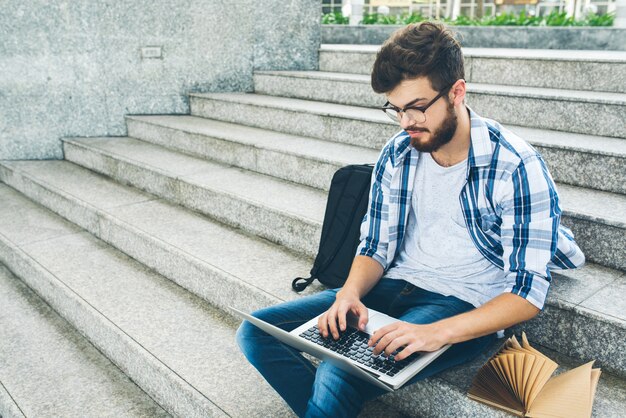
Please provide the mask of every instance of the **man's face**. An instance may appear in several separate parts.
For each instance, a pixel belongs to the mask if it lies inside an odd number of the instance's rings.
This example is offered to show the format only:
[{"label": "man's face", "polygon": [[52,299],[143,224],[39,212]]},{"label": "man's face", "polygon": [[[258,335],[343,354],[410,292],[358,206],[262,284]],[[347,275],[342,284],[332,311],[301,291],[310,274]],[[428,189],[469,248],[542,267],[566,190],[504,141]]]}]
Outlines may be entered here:
[{"label": "man's face", "polygon": [[[426,120],[422,123],[413,122],[405,113],[400,121],[401,127],[411,136],[411,144],[417,151],[432,153],[452,140],[458,126],[457,115],[452,102],[448,101],[447,93],[431,105],[425,112]],[[403,109],[409,103],[419,98],[412,106],[425,106],[440,93],[433,90],[427,78],[420,77],[415,79],[404,80],[393,90],[387,96],[387,100],[393,105]]]}]

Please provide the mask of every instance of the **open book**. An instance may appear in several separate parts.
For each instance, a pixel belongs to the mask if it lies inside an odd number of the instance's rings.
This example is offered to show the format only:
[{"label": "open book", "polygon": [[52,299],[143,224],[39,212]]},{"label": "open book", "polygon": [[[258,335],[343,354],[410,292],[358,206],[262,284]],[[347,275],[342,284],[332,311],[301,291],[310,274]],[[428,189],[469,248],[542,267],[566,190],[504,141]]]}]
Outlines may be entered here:
[{"label": "open book", "polygon": [[600,369],[592,369],[593,361],[563,373],[551,379],[549,379],[558,366],[554,361],[530,346],[524,332],[521,345],[514,336],[508,339],[497,353],[479,370],[472,383],[468,396],[473,399],[523,417],[566,417],[570,418],[591,416],[593,402],[598,381],[601,373]]}]

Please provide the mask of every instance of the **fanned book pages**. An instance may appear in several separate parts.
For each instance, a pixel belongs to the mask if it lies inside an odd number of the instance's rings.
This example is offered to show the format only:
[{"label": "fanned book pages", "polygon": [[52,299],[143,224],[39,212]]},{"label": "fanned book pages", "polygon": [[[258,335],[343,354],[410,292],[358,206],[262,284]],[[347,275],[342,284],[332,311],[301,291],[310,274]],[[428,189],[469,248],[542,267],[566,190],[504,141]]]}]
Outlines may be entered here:
[{"label": "fanned book pages", "polygon": [[472,383],[468,396],[473,399],[522,417],[545,418],[565,417],[570,418],[587,418],[591,416],[594,397],[601,370],[592,368],[593,361],[561,374],[551,379],[552,375],[559,365],[531,346],[523,332],[521,345],[514,336],[508,339],[497,353],[479,370]]}]

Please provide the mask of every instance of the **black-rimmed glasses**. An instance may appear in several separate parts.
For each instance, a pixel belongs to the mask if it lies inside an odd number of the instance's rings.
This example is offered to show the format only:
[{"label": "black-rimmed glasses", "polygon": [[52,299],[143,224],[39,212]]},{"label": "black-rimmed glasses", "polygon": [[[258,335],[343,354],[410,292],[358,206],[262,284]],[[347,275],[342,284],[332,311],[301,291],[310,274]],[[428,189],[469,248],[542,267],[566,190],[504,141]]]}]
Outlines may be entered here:
[{"label": "black-rimmed glasses", "polygon": [[452,86],[452,84],[441,91],[437,96],[424,106],[415,106],[411,105],[419,99],[414,100],[402,109],[399,108],[387,102],[385,104],[381,109],[390,119],[399,124],[405,112],[409,118],[416,123],[422,123],[426,121],[425,111],[447,92]]}]

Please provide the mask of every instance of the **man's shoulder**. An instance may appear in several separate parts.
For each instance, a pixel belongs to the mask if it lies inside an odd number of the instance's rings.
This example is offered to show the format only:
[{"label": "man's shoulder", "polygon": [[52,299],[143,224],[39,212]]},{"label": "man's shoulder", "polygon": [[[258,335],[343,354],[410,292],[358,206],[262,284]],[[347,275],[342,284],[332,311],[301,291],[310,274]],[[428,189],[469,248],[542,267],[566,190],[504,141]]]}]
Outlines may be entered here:
[{"label": "man's shoulder", "polygon": [[503,126],[497,121],[490,119],[481,117],[480,121],[488,133],[492,154],[492,158],[499,163],[511,164],[517,166],[528,159],[540,157],[538,151],[527,141],[518,134]]}]

